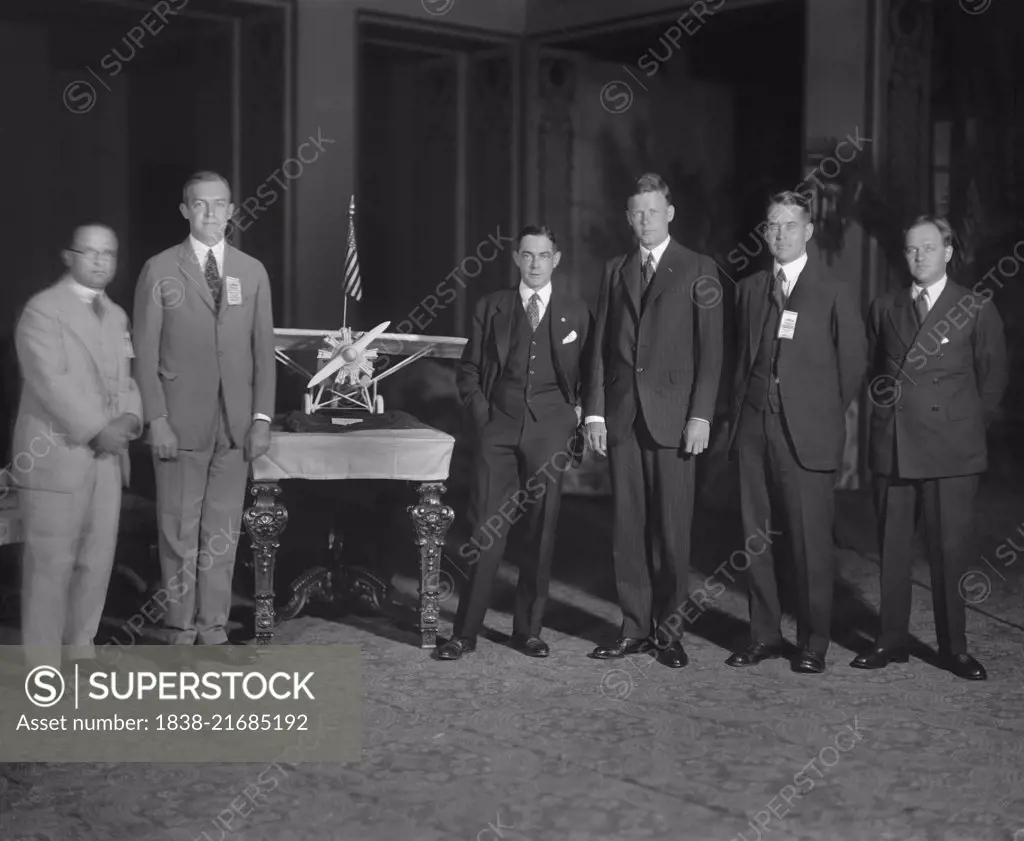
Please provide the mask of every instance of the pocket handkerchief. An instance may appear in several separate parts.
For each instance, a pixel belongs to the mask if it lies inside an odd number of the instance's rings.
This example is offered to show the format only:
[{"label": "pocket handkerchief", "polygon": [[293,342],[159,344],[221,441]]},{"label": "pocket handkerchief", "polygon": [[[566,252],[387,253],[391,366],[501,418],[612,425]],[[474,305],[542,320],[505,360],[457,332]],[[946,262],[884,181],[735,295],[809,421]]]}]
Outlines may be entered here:
[{"label": "pocket handkerchief", "polygon": [[942,337],[940,343],[941,344],[945,344],[949,342],[948,338],[944,337]]},{"label": "pocket handkerchief", "polygon": [[577,334],[575,330],[573,330],[562,340],[562,344],[572,343],[571,342],[577,339]]}]

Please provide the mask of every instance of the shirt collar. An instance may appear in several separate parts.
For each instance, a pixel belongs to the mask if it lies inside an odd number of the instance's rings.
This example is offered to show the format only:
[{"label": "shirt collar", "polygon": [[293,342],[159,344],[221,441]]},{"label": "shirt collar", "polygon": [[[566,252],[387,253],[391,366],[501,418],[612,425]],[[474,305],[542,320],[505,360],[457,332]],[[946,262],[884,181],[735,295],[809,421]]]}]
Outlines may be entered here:
[{"label": "shirt collar", "polygon": [[225,241],[222,237],[214,246],[208,246],[200,241],[190,234],[190,241],[194,252],[199,262],[200,268],[204,268],[207,257],[207,252],[212,250],[219,268],[223,273],[224,263]]},{"label": "shirt collar", "polygon": [[779,269],[782,269],[788,285],[793,285],[806,266],[808,261],[808,255],[805,251],[801,256],[790,262],[784,265],[780,265],[778,260],[774,260],[772,273],[773,277],[777,276]]},{"label": "shirt collar", "polygon": [[923,290],[927,289],[930,302],[934,303],[942,293],[947,282],[947,276],[945,273],[939,280],[931,284],[926,287],[915,282],[912,285],[912,299],[916,299]]},{"label": "shirt collar", "polygon": [[72,277],[70,280],[70,287],[77,297],[85,303],[90,304],[97,298],[101,298],[104,294],[103,290],[88,287],[80,283]]},{"label": "shirt collar", "polygon": [[538,290],[534,290],[522,281],[520,281],[519,288],[519,293],[524,305],[527,305],[534,292],[540,295],[541,304],[546,307],[550,299],[552,292],[552,286],[551,281]]},{"label": "shirt collar", "polygon": [[671,240],[671,237],[667,237],[662,243],[649,250],[642,245],[640,246],[641,258],[641,266],[646,262],[648,254],[653,254],[654,258],[655,268],[659,265],[664,254]]}]

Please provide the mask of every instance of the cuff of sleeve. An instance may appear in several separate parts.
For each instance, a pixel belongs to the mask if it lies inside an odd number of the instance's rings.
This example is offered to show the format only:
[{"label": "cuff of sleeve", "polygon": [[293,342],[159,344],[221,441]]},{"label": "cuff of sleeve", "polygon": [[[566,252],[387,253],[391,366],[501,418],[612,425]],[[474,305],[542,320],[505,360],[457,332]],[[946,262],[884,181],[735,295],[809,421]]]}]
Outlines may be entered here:
[{"label": "cuff of sleeve", "polygon": [[604,423],[605,421],[604,416],[596,416],[593,415],[584,417],[584,423],[587,424],[594,422]]},{"label": "cuff of sleeve", "polygon": [[692,417],[688,420],[704,422],[710,426],[711,422],[705,419],[697,417]]},{"label": "cuff of sleeve", "polygon": [[273,419],[269,416],[262,413],[253,413],[253,421],[261,420],[271,424]]}]

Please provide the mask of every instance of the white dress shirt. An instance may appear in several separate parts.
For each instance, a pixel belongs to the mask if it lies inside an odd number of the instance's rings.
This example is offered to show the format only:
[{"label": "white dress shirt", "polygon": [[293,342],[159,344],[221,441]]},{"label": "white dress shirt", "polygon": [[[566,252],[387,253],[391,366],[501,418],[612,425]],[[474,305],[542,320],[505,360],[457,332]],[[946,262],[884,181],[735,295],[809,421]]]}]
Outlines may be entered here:
[{"label": "white dress shirt", "polygon": [[927,286],[923,286],[915,282],[912,285],[912,302],[916,302],[917,298],[922,292],[927,291],[927,296],[926,301],[929,312],[943,291],[947,282],[947,275],[944,274],[941,279]]},{"label": "white dress shirt", "polygon": [[649,255],[653,254],[654,270],[656,271],[664,253],[668,246],[670,241],[670,237],[665,239],[662,243],[649,250],[642,245],[640,246],[641,268],[641,273]]},{"label": "white dress shirt", "polygon": [[519,293],[523,304],[524,310],[528,310],[528,304],[535,292],[539,295],[539,318],[543,318],[549,303],[552,292],[552,285],[550,281],[543,287],[536,290],[530,287],[524,282],[520,280],[519,289]]},{"label": "white dress shirt", "polygon": [[805,251],[801,256],[790,262],[784,265],[780,265],[776,259],[773,263],[772,276],[776,277],[780,268],[782,269],[785,279],[784,286],[784,293],[787,300],[791,295],[800,274],[806,266],[808,261],[808,256]]},{"label": "white dress shirt", "polygon": [[81,301],[91,308],[94,300],[98,298],[102,301],[104,300],[104,291],[101,289],[96,289],[88,287],[71,278],[70,285],[72,290]]},{"label": "white dress shirt", "polygon": [[205,271],[208,252],[213,251],[219,275],[223,276],[224,268],[225,240],[222,238],[214,246],[208,246],[200,241],[190,234],[190,242],[197,259],[200,270]]},{"label": "white dress shirt", "polygon": [[[666,237],[666,239],[652,249],[648,249],[641,245],[640,247],[641,277],[643,272],[643,267],[647,260],[649,255],[653,255],[654,270],[657,271],[657,268],[670,242],[671,237]],[[585,424],[596,422],[605,423],[604,416],[587,416],[584,420]],[[710,421],[702,418],[691,417],[689,420],[697,420],[706,423],[710,426]]]}]

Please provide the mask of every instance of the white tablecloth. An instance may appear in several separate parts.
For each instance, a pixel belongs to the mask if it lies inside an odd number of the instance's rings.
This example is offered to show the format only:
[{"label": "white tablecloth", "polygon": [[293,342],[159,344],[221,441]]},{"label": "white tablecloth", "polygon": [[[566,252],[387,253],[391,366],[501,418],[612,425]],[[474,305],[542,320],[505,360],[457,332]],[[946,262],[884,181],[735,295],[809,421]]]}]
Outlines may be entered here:
[{"label": "white tablecloth", "polygon": [[306,433],[272,432],[269,452],[252,463],[253,481],[277,481],[285,479],[322,480],[377,479],[420,481],[439,481],[447,479],[455,440],[452,436],[434,429],[384,429],[339,433]]}]

